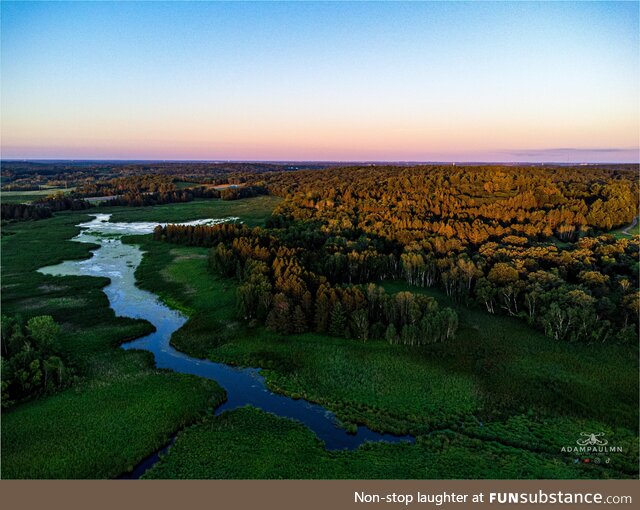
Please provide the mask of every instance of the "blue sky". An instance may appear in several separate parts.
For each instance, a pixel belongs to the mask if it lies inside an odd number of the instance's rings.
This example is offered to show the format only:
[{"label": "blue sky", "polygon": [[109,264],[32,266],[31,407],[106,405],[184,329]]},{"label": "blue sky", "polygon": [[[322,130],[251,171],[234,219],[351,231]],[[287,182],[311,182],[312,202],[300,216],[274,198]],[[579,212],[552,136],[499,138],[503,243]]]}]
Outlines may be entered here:
[{"label": "blue sky", "polygon": [[483,3],[384,3],[42,2],[2,2],[2,157],[9,158],[242,159],[260,160],[637,161],[639,136],[639,3]]}]

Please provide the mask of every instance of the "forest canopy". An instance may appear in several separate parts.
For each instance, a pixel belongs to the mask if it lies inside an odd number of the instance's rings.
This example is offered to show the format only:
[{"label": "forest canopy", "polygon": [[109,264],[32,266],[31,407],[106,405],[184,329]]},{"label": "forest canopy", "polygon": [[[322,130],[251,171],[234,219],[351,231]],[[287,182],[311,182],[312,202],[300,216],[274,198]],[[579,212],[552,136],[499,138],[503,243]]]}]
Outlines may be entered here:
[{"label": "forest canopy", "polygon": [[372,336],[413,343],[449,338],[455,331],[456,318],[446,310],[434,320],[450,333],[443,335],[422,323],[431,306],[413,296],[404,310],[421,310],[413,314],[394,309],[395,299],[380,293],[372,283],[401,278],[418,287],[437,286],[461,304],[482,306],[488,313],[502,313],[522,318],[558,341],[599,342],[611,341],[632,342],[637,336],[639,238],[618,238],[604,232],[632,221],[638,214],[638,184],[635,171],[627,168],[571,167],[379,167],[375,166],[264,174],[247,181],[284,198],[264,228],[249,229],[240,225],[220,225],[212,227],[158,227],[155,238],[172,242],[211,247],[211,264],[218,272],[239,278],[238,313],[266,322],[267,327],[284,332],[313,330],[364,338]]}]

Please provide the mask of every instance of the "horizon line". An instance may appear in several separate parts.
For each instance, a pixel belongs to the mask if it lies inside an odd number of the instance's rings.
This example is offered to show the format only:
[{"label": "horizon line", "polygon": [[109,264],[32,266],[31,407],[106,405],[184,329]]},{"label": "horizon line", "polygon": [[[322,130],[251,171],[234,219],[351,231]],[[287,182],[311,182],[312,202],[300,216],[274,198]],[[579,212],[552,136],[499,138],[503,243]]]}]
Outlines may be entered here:
[{"label": "horizon line", "polygon": [[436,160],[432,161],[426,160],[273,160],[197,159],[152,159],[88,158],[1,158],[0,163],[7,162],[34,162],[38,163],[47,162],[53,163],[62,162],[87,163],[193,163],[237,164],[239,163],[256,164],[380,164],[390,165],[394,164],[411,165],[437,165],[444,164],[453,166],[458,165],[559,165],[563,166],[574,165],[586,166],[601,165],[640,165],[640,160],[634,161],[586,161],[582,160],[568,161],[520,161],[508,160],[504,161],[486,160]]}]

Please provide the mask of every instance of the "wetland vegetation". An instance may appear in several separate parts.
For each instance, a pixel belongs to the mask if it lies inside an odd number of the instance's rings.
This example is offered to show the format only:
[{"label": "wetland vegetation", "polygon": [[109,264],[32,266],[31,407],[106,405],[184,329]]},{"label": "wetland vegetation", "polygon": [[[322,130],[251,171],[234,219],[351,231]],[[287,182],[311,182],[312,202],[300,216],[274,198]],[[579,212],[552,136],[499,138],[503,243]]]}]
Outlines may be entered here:
[{"label": "wetland vegetation", "polygon": [[[492,168],[388,167],[263,171],[241,168],[209,175],[204,167],[179,169],[162,171],[163,181],[179,189],[236,182],[269,192],[253,198],[200,198],[161,205],[104,204],[83,210],[56,210],[47,218],[2,221],[2,264],[3,346],[20,322],[24,338],[34,338],[28,321],[50,316],[55,332],[41,355],[29,352],[42,371],[51,356],[59,359],[70,376],[63,384],[40,384],[12,399],[3,387],[2,476],[6,478],[116,477],[178,435],[175,445],[143,476],[158,478],[633,478],[638,474],[638,238],[633,229],[615,232],[638,216],[635,168]],[[205,218],[239,217],[239,221],[216,226],[165,226],[150,234],[124,237],[124,242],[140,246],[145,254],[135,273],[137,284],[189,318],[172,336],[171,345],[187,355],[237,366],[260,367],[270,391],[325,406],[348,432],[364,425],[376,432],[415,436],[415,444],[370,443],[352,451],[330,451],[305,425],[249,407],[215,413],[226,394],[214,381],[157,368],[148,353],[117,348],[154,330],[146,321],[115,316],[103,291],[108,278],[42,275],[37,270],[63,261],[87,259],[98,246],[71,241],[92,213],[111,213],[110,222],[178,223]],[[575,444],[583,431],[601,432],[622,450],[596,464],[560,450]],[[157,179],[130,178],[127,170],[110,169],[103,184],[82,167],[76,185],[106,193],[123,181],[139,187],[138,193],[158,192]],[[3,350],[3,364],[17,354]]]}]

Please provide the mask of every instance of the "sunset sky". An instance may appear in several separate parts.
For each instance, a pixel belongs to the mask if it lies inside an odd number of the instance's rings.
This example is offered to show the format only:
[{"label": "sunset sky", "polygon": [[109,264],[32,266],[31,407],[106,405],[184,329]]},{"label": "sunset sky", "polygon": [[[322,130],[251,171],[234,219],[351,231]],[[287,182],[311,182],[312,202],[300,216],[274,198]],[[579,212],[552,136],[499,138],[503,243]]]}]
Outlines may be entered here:
[{"label": "sunset sky", "polygon": [[2,1],[1,36],[2,157],[41,159],[146,159],[412,161],[638,161],[640,76],[638,3],[213,3],[195,2],[15,3]]}]

